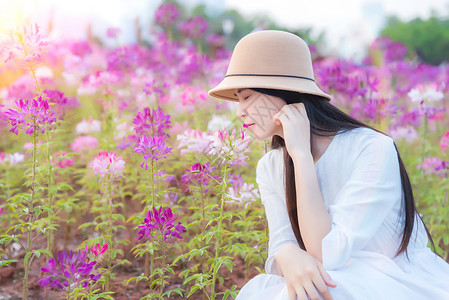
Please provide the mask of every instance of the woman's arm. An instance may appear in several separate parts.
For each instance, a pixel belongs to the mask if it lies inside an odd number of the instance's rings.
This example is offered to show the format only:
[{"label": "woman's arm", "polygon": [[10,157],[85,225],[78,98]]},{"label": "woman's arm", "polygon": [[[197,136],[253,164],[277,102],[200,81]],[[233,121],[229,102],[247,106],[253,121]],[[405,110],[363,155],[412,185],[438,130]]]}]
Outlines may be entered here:
[{"label": "woman's arm", "polygon": [[308,252],[322,264],[322,240],[330,231],[332,227],[332,219],[326,208],[319,186],[315,168],[312,155],[302,155],[292,156],[294,165],[297,208],[298,220],[302,238]]}]

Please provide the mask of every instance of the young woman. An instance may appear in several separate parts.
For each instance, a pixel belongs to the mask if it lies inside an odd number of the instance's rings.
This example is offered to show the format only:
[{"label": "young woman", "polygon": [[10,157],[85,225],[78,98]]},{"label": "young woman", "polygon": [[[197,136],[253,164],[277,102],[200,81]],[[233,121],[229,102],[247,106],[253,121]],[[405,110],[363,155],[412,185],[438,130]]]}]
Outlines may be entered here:
[{"label": "young woman", "polygon": [[269,225],[269,241],[268,258],[265,265],[266,273],[256,276],[242,288],[237,299],[286,299],[358,299],[405,299],[449,299],[449,265],[426,246],[431,238],[415,207],[411,185],[405,168],[393,140],[388,136],[352,118],[328,102],[332,99],[315,84],[310,53],[306,43],[296,35],[287,32],[266,30],[248,34],[236,45],[224,80],[208,93],[211,97],[238,102],[238,115],[259,140],[272,137],[271,149],[258,162],[256,176]]}]

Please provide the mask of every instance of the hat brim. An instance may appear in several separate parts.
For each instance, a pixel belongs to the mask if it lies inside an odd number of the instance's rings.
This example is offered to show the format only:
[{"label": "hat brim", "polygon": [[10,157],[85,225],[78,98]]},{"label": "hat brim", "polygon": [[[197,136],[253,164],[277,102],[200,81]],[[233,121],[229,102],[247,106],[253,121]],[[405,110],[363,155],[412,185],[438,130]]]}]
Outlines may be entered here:
[{"label": "hat brim", "polygon": [[264,77],[254,76],[232,76],[230,77],[225,77],[219,85],[208,91],[208,95],[215,98],[236,102],[239,102],[238,98],[234,95],[236,89],[253,88],[262,88],[295,91],[301,93],[311,94],[321,96],[330,101],[331,99],[330,95],[326,94],[318,87],[314,81],[299,78],[281,77],[272,77],[268,76]]}]

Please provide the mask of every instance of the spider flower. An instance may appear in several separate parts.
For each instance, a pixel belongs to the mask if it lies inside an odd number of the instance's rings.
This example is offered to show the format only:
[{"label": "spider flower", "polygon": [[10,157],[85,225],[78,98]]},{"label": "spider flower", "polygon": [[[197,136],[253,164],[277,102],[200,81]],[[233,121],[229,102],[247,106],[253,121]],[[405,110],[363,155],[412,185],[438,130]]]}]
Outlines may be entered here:
[{"label": "spider flower", "polygon": [[156,161],[161,159],[166,158],[166,154],[170,153],[172,149],[171,147],[167,147],[161,136],[150,136],[148,137],[142,136],[137,144],[134,148],[134,153],[140,153],[144,155],[143,160],[141,164],[141,167],[146,169],[147,171],[148,167],[147,160],[150,159]]},{"label": "spider flower", "polygon": [[182,134],[178,134],[177,137],[178,144],[178,148],[182,148],[186,147],[188,149],[181,149],[180,152],[181,156],[182,156],[189,152],[197,152],[202,153],[208,151],[211,140],[208,134],[199,130],[190,129],[186,129]]},{"label": "spider flower", "polygon": [[134,118],[133,123],[135,125],[134,129],[136,133],[140,136],[169,136],[169,134],[165,133],[165,129],[171,128],[170,114],[165,115],[159,106],[157,110],[153,109],[151,111],[149,107],[145,107],[143,112],[138,112],[136,117]]},{"label": "spider flower", "polygon": [[423,170],[425,175],[432,174],[434,174],[440,176],[440,178],[445,178],[448,176],[449,166],[449,161],[444,161],[437,157],[425,157],[423,163],[418,165],[416,169],[421,169]]},{"label": "spider flower", "polygon": [[178,29],[184,33],[184,34],[190,38],[195,39],[199,39],[204,35],[207,30],[209,26],[209,25],[205,19],[200,16],[193,16],[186,21],[182,23],[178,26]]},{"label": "spider flower", "polygon": [[108,245],[107,243],[103,243],[101,246],[98,242],[96,245],[90,248],[90,250],[97,258],[97,259],[101,257],[104,254],[108,247]]},{"label": "spider flower", "polygon": [[229,161],[231,165],[239,163],[245,161],[248,157],[243,153],[250,151],[248,148],[250,144],[253,140],[251,136],[241,128],[240,130],[240,134],[236,136],[236,130],[234,127],[230,135],[229,132],[220,130],[216,131],[209,137],[211,141],[208,152],[209,155],[221,157],[221,162]]},{"label": "spider flower", "polygon": [[56,122],[55,111],[49,110],[49,106],[47,100],[43,100],[41,96],[34,99],[14,101],[18,109],[17,110],[11,109],[5,112],[12,126],[9,132],[13,132],[17,135],[19,133],[19,129],[25,130],[26,134],[32,135],[35,130],[39,130],[43,133],[45,133],[46,127],[50,125],[49,129]]},{"label": "spider flower", "polygon": [[95,274],[93,266],[98,263],[95,261],[89,261],[84,250],[78,250],[78,252],[73,252],[71,249],[70,253],[63,251],[58,251],[56,258],[50,258],[48,262],[47,266],[41,268],[42,273],[48,273],[48,275],[40,279],[37,283],[41,286],[49,286],[60,290],[70,288],[71,291],[75,288],[83,287],[84,288],[88,286],[90,282],[96,282],[101,276],[101,274]]},{"label": "spider flower", "polygon": [[0,45],[0,56],[4,62],[14,61],[17,63],[38,63],[42,61],[42,56],[47,50],[49,43],[45,34],[41,33],[38,24],[33,24],[35,25],[24,26],[20,29],[9,32],[9,38],[3,41]]},{"label": "spider flower", "polygon": [[[201,185],[204,187],[208,186],[209,182],[209,179],[214,178],[218,180],[219,176],[211,176],[212,171],[214,171],[215,167],[210,167],[210,163],[206,162],[205,164],[196,163],[191,166],[191,168],[187,168],[184,170],[188,173],[181,175],[181,180],[183,184],[192,184]],[[187,187],[186,192],[191,191]],[[207,192],[208,189],[206,189],[202,192]]]},{"label": "spider flower", "polygon": [[185,227],[179,222],[174,225],[175,219],[171,209],[172,208],[160,206],[159,209],[153,208],[147,212],[146,217],[143,225],[139,225],[138,227],[141,228],[138,232],[139,236],[138,238],[139,240],[145,237],[151,240],[155,239],[162,236],[164,242],[169,238],[175,238],[182,239],[182,233],[186,232]]},{"label": "spider flower", "polygon": [[116,156],[115,152],[100,151],[98,155],[90,164],[96,175],[100,175],[102,177],[109,173],[114,177],[118,177],[121,176],[125,167],[125,161],[122,160],[121,157]]},{"label": "spider flower", "polygon": [[179,11],[175,5],[171,3],[166,3],[161,5],[156,9],[154,17],[155,19],[155,23],[162,26],[169,26],[173,24],[177,18],[179,14]]}]

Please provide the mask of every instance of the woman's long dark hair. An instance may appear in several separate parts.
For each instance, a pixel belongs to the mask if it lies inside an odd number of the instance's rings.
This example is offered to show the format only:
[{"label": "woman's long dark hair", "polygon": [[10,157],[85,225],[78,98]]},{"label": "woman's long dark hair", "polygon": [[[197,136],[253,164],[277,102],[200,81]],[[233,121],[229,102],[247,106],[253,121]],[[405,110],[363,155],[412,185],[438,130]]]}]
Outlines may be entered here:
[{"label": "woman's long dark hair", "polygon": [[[339,109],[328,102],[325,98],[320,96],[289,91],[272,89],[252,88],[252,90],[265,94],[281,98],[288,104],[303,102],[310,122],[310,142],[312,146],[313,135],[322,136],[332,136],[337,134],[341,130],[340,134],[349,130],[362,127],[369,128],[384,135],[384,133],[369,126],[351,117]],[[306,250],[301,234],[298,221],[295,180],[294,168],[293,161],[286,148],[284,139],[277,135],[272,136],[271,149],[283,148],[285,172],[285,180],[287,208],[291,225],[299,246],[304,250]],[[411,184],[404,165],[395,143],[394,144],[399,162],[401,182],[404,195],[404,200],[401,206],[401,216],[405,210],[404,225],[401,243],[396,255],[403,253],[407,254],[407,249],[412,233],[415,221],[415,213],[422,220],[416,209],[412,188]],[[423,222],[428,237],[435,252],[435,246],[433,240],[427,228]]]}]

